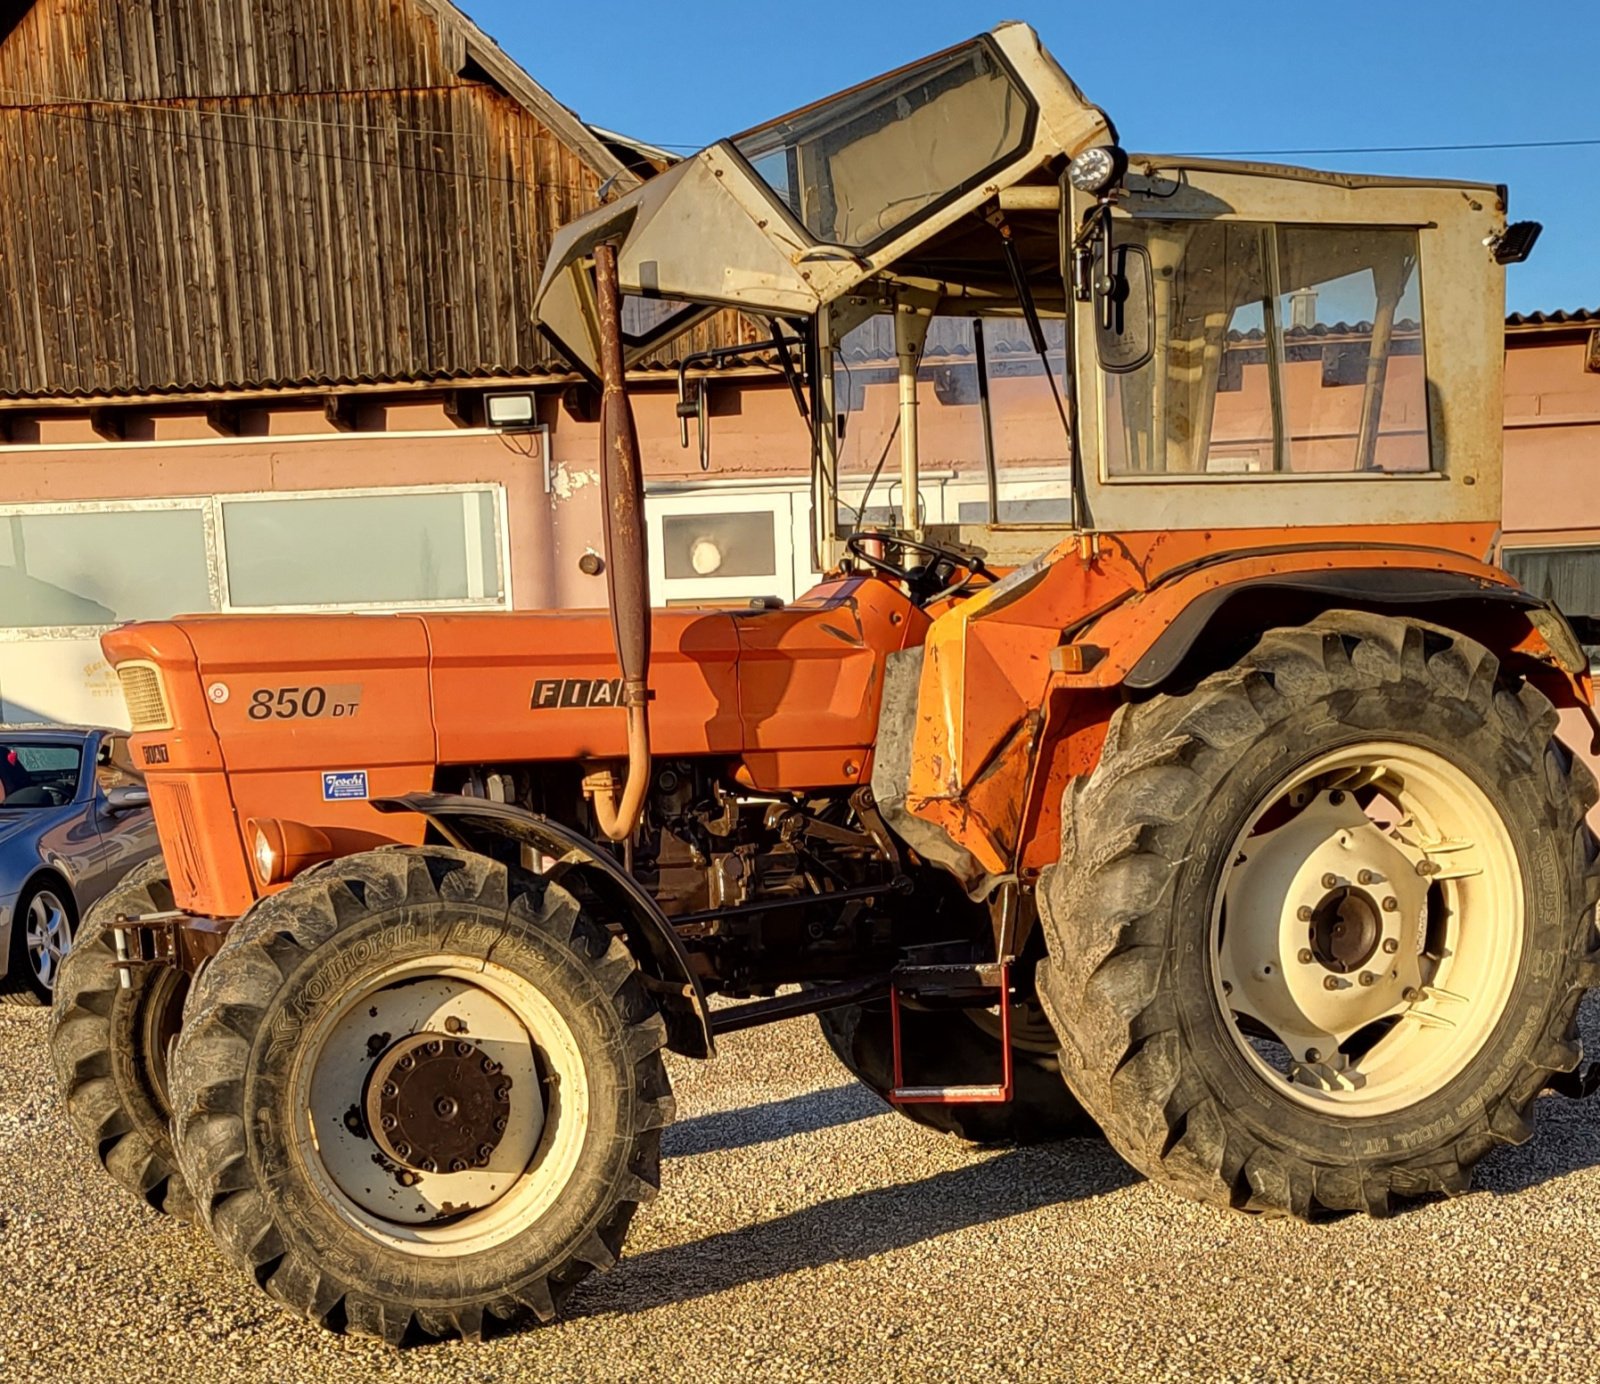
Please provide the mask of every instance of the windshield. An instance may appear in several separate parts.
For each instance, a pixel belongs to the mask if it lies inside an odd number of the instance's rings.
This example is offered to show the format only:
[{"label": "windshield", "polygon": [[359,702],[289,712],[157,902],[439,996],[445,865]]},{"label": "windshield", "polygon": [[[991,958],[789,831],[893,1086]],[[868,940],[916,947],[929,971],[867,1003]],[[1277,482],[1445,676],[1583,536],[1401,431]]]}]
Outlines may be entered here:
[{"label": "windshield", "polygon": [[765,183],[818,241],[855,248],[870,246],[937,204],[962,194],[1027,147],[1032,137],[1034,106],[987,41],[980,39],[823,101],[739,136],[732,142]]},{"label": "windshield", "polygon": [[81,747],[70,743],[34,743],[0,744],[0,808],[34,808],[58,806],[73,801],[76,796],[81,762]]}]

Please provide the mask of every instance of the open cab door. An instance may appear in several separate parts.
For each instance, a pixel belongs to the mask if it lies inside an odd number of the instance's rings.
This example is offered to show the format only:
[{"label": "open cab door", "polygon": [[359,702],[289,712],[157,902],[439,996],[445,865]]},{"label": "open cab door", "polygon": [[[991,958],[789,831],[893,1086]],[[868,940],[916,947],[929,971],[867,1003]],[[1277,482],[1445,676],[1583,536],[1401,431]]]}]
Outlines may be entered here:
[{"label": "open cab door", "polygon": [[1054,185],[1066,160],[1083,148],[1112,139],[1108,118],[1084,97],[1024,24],[1008,23],[984,35],[711,146],[557,233],[538,294],[539,326],[579,370],[598,375],[599,337],[591,253],[600,242],[615,241],[624,300],[625,359],[630,364],[721,307],[761,316],[810,319],[1012,186],[1029,180]]}]

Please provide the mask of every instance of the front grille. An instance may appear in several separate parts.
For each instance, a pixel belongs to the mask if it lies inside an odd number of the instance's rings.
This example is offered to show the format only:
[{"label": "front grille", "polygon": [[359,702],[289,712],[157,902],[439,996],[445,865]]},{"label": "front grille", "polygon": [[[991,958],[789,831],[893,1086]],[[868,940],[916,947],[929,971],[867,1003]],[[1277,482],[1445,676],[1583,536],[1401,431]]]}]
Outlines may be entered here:
[{"label": "front grille", "polygon": [[119,679],[130,719],[131,729],[136,733],[171,729],[172,724],[159,673],[153,664],[142,662],[131,662],[119,665],[116,671]]},{"label": "front grille", "polygon": [[188,787],[181,783],[151,784],[152,804],[168,870],[179,900],[192,901],[199,891],[202,878],[195,845],[197,839],[192,801]]}]

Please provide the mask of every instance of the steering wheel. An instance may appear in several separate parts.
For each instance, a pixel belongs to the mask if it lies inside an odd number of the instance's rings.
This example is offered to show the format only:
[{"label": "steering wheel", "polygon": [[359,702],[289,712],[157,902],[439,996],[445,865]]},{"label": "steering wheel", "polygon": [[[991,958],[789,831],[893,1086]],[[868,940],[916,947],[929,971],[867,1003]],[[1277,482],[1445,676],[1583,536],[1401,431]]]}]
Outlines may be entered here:
[{"label": "steering wheel", "polygon": [[[853,533],[845,541],[847,551],[865,565],[906,584],[914,598],[924,603],[959,592],[973,576],[982,576],[992,581],[996,579],[981,558],[928,542],[901,536],[870,533]],[[905,567],[865,550],[867,543],[878,543],[908,552],[924,554],[928,560],[919,567]],[[967,575],[957,582],[952,580],[959,569],[965,569]]]}]

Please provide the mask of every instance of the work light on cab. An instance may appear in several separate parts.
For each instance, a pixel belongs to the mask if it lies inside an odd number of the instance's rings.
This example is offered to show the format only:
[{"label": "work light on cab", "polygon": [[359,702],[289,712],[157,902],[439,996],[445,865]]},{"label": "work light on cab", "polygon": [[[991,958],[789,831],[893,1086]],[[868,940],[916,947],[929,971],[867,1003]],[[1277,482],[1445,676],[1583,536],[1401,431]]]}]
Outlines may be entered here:
[{"label": "work light on cab", "polygon": [[1089,194],[1099,194],[1114,185],[1126,172],[1128,161],[1125,151],[1115,145],[1094,146],[1077,154],[1069,163],[1067,175],[1072,187]]}]

